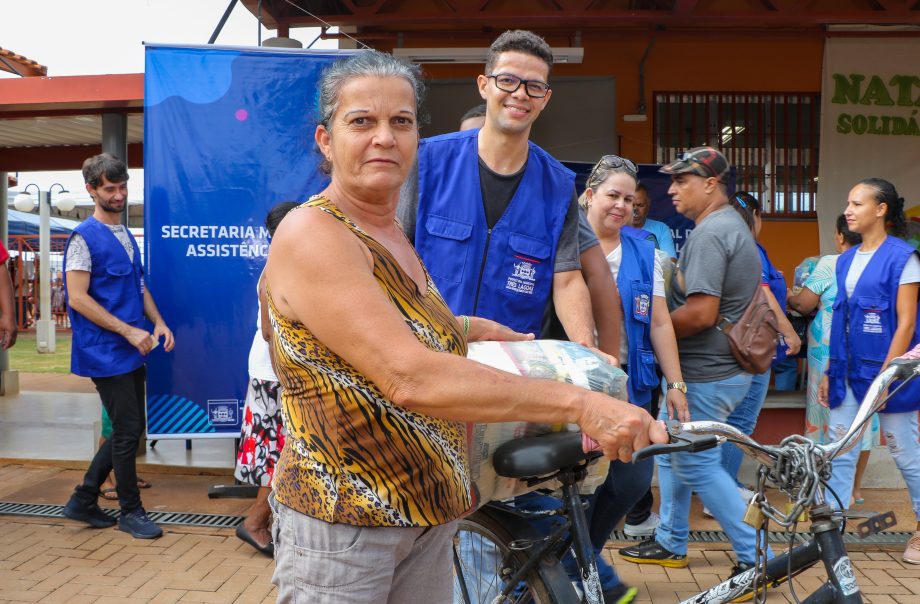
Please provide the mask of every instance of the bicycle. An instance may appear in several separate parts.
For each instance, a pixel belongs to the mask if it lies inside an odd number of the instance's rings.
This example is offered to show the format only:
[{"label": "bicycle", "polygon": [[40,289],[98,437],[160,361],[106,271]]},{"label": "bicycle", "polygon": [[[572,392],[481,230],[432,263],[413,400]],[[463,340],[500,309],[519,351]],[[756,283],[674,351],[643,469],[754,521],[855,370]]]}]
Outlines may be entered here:
[{"label": "bicycle", "polygon": [[[801,601],[790,583],[793,600],[807,604],[855,604],[863,601],[843,539],[845,520],[843,513],[831,507],[825,497],[824,484],[830,476],[832,459],[857,445],[867,422],[885,403],[887,388],[900,379],[903,385],[920,374],[920,360],[907,356],[895,360],[875,378],[845,436],[833,443],[821,446],[799,435],[789,436],[778,445],[762,445],[724,422],[669,422],[670,443],[652,445],[635,453],[633,460],[680,451],[697,452],[731,441],[760,464],[756,494],[744,517],[760,534],[756,565],[690,598],[681,604],[716,604],[765,597],[767,592],[822,561],[829,580]],[[532,486],[554,479],[561,483],[560,509],[535,512],[518,509],[508,502],[490,502],[460,522],[454,548],[455,600],[465,604],[534,602],[538,604],[603,603],[593,551],[588,537],[584,503],[577,488],[589,465],[600,453],[583,453],[581,433],[555,433],[507,442],[494,453],[493,462],[498,475],[525,480]],[[463,534],[488,549],[493,547],[499,554],[491,568],[483,568],[488,556],[472,565],[463,562],[458,543]],[[765,553],[768,522],[775,522],[790,532],[789,549],[768,561]],[[894,513],[888,512],[868,519],[858,527],[861,537],[869,536],[895,525]],[[581,576],[581,596],[562,565],[562,559],[571,549]],[[791,505],[783,511],[770,503],[764,495],[768,482],[790,498]],[[530,524],[532,519],[555,515],[560,523],[548,534],[541,534]],[[795,528],[808,515],[811,535],[803,544],[795,545]]]}]

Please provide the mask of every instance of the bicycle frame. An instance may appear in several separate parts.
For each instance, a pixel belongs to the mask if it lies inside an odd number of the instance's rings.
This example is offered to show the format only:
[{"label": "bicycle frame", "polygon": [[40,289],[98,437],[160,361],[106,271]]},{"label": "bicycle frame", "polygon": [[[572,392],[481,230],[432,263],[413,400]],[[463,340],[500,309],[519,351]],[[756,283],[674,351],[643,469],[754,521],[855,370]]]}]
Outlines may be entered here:
[{"label": "bicycle frame", "polygon": [[857,604],[862,602],[852,565],[847,554],[840,529],[841,521],[833,516],[832,510],[824,504],[812,511],[811,537],[806,543],[797,546],[767,562],[765,574],[760,567],[750,569],[682,602],[681,604],[719,604],[729,602],[764,585],[775,586],[811,567],[823,559],[829,580],[804,600],[802,604]]},{"label": "bicycle frame", "polygon": [[[585,603],[590,604],[604,604],[595,557],[588,535],[588,527],[581,496],[577,487],[585,475],[585,464],[574,468],[561,470],[553,477],[562,484],[562,497],[563,507],[557,510],[539,512],[522,510],[497,502],[491,502],[486,506],[490,512],[498,512],[506,516],[525,520],[538,517],[557,516],[565,519],[548,534],[533,540],[542,542],[528,553],[528,560],[512,576],[507,578],[498,601],[510,594],[518,583],[539,563],[548,555],[560,561],[571,546],[581,573],[582,582],[585,589]],[[567,575],[563,573],[565,583],[572,587]],[[572,591],[573,602],[579,601],[573,589]]]}]

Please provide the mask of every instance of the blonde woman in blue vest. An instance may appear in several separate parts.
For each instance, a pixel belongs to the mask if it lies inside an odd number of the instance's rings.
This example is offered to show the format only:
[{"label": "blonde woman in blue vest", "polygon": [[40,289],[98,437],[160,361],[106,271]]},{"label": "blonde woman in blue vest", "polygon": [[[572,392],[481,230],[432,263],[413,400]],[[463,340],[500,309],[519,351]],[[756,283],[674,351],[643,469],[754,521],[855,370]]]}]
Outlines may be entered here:
[{"label": "blonde woman in blue vest", "polygon": [[[678,354],[676,339],[666,301],[663,271],[653,243],[643,237],[643,232],[631,226],[638,180],[636,164],[617,155],[606,155],[596,164],[588,178],[586,190],[579,200],[597,237],[619,291],[622,305],[621,344],[619,358],[628,376],[629,401],[646,410],[650,409],[652,392],[658,385],[658,375],[655,369],[656,357],[667,382],[665,398],[669,417],[686,421],[690,419]],[[647,491],[653,474],[654,464],[648,460],[636,463],[612,462],[606,481],[596,490],[590,518],[590,534],[595,551],[606,602],[629,602],[636,591],[620,583],[612,567],[599,555],[616,525]]]},{"label": "blonde woman in blue vest", "polygon": [[[852,422],[871,381],[889,362],[920,342],[920,325],[917,315],[920,286],[920,259],[914,248],[898,238],[906,233],[904,202],[890,182],[876,178],[862,180],[850,190],[844,215],[850,230],[862,236],[862,243],[842,253],[835,266],[838,294],[833,307],[828,378],[822,384],[818,400],[830,407],[829,431],[834,439],[840,438]],[[881,428],[890,451],[907,485],[918,522],[917,530],[909,541],[903,556],[905,563],[920,564],[920,450],[917,413],[920,408],[920,380],[908,384],[888,400],[880,415]],[[835,460],[829,486],[844,507],[848,507],[859,450],[858,446]]]}]

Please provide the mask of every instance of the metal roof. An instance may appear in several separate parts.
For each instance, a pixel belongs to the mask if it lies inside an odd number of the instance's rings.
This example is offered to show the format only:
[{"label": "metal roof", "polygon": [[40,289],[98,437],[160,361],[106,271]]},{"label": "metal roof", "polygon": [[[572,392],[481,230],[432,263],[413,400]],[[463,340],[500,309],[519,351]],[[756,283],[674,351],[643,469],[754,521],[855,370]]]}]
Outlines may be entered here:
[{"label": "metal roof", "polygon": [[[26,118],[0,119],[0,148],[33,147],[49,147],[65,145],[99,145],[102,129],[102,115],[78,115],[74,116],[50,117],[41,116]],[[127,119],[127,137],[129,143],[143,143],[143,114],[128,114]]]}]

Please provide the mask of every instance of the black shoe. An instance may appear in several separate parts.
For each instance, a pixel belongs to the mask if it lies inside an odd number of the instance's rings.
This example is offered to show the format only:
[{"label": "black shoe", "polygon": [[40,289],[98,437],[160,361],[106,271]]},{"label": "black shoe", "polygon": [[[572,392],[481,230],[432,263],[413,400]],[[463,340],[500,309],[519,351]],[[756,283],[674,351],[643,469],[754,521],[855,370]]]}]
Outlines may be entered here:
[{"label": "black shoe", "polygon": [[273,542],[270,541],[266,546],[260,546],[241,522],[236,528],[236,535],[238,538],[254,547],[258,551],[270,557],[273,557],[274,551]]},{"label": "black shoe", "polygon": [[657,542],[655,538],[650,538],[638,544],[619,549],[619,553],[622,558],[628,561],[641,564],[654,564],[665,567],[676,568],[685,568],[689,563],[686,556],[673,553],[666,549]]},{"label": "black shoe", "polygon": [[89,524],[92,528],[106,528],[114,526],[117,520],[105,512],[95,503],[89,506],[81,504],[72,496],[63,509],[63,515],[67,518]]},{"label": "black shoe", "polygon": [[163,533],[162,529],[147,516],[143,507],[140,507],[130,512],[121,512],[118,519],[119,529],[132,535],[133,537],[141,539],[152,539],[160,537]]},{"label": "black shoe", "polygon": [[[754,568],[754,564],[739,562],[733,566],[729,578],[737,576]],[[758,594],[762,593],[767,588],[775,588],[788,580],[788,577],[784,577],[777,580],[767,582],[766,586],[761,582],[759,582],[756,592]],[[752,590],[730,601],[736,603],[745,602],[751,600],[756,593]]]},{"label": "black shoe", "polygon": [[603,592],[604,604],[630,604],[635,598],[638,592],[637,587],[630,587],[620,582],[617,586]]}]

